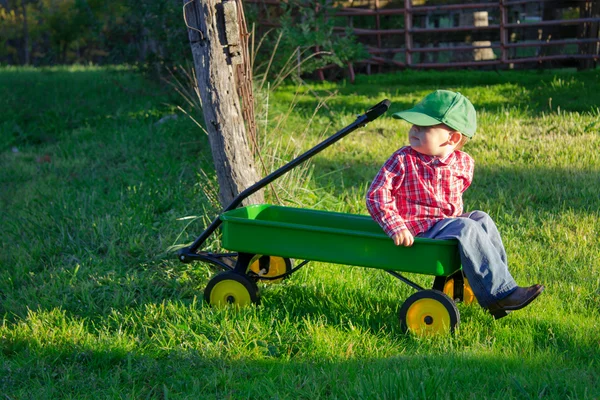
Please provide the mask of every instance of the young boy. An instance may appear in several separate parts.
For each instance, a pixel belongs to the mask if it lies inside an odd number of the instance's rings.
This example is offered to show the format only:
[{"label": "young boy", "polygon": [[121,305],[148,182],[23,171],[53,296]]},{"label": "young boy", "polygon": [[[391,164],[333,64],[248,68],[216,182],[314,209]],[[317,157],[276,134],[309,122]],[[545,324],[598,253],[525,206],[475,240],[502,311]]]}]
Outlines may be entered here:
[{"label": "young boy", "polygon": [[511,311],[521,309],[533,301],[545,288],[541,285],[519,288],[508,270],[506,254],[496,225],[486,213],[478,211],[463,214],[462,193],[470,186],[473,177],[474,161],[469,155],[461,151],[462,146],[474,135],[476,128],[476,112],[470,101],[461,94],[445,90],[438,90],[428,95],[411,109],[396,113],[392,116],[413,124],[408,133],[409,145],[397,150],[384,165],[375,178],[367,193],[367,207],[370,213],[396,245],[411,246],[415,237],[442,239],[457,239],[463,270],[480,305],[488,310],[496,318],[501,318]]}]

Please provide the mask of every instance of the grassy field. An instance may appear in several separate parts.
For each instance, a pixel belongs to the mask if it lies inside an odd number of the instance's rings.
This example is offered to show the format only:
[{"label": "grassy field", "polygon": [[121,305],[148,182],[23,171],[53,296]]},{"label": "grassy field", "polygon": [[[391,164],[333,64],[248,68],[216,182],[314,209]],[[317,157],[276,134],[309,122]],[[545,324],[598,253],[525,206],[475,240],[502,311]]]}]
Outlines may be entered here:
[{"label": "grassy field", "polygon": [[[519,284],[545,283],[547,290],[529,307],[496,322],[476,305],[458,304],[462,322],[456,335],[423,339],[400,333],[396,311],[413,290],[381,271],[313,262],[281,284],[264,288],[260,306],[241,309],[212,309],[203,304],[202,291],[215,270],[204,264],[180,264],[167,249],[193,240],[219,210],[213,203],[214,179],[206,135],[189,119],[176,112],[177,96],[124,68],[0,69],[0,393],[4,399],[108,398],[297,399],[474,399],[487,398],[600,399],[600,71],[494,72],[414,72],[358,78],[356,83],[331,83],[281,87],[271,94],[262,93],[258,119],[266,170],[270,170],[351,122],[361,112],[385,97],[393,101],[389,114],[354,133],[275,184],[266,194],[270,202],[303,207],[365,214],[364,193],[376,171],[395,149],[405,144],[408,125],[389,117],[438,87],[459,90],[472,100],[479,112],[479,132],[465,149],[477,160],[475,181],[464,197],[467,210],[483,209],[493,216],[503,234],[513,275]],[[410,276],[422,285],[431,285],[431,276]],[[218,250],[217,236],[208,245]]]}]

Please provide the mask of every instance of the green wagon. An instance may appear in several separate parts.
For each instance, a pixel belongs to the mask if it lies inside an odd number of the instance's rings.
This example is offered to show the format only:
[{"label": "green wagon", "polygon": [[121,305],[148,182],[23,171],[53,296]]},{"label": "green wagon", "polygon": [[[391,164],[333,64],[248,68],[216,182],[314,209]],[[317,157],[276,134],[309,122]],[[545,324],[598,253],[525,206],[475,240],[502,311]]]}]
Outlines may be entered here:
[{"label": "green wagon", "polygon": [[[261,204],[237,208],[245,198],[352,131],[383,114],[389,108],[389,101],[385,100],[362,115],[353,123],[241,193],[211,224],[191,246],[181,249],[178,254],[181,262],[204,261],[216,265],[225,270],[212,278],[205,289],[204,298],[209,304],[217,306],[229,304],[243,305],[259,302],[258,281],[277,281],[287,277],[311,261],[316,261],[381,269],[418,290],[401,305],[399,317],[403,330],[421,334],[452,332],[459,325],[459,313],[455,304],[456,300],[474,301],[474,296],[462,274],[457,242],[451,241],[416,238],[412,247],[397,246],[369,216]],[[222,233],[222,247],[235,253],[217,254],[200,250],[203,243],[220,226]],[[400,273],[407,272],[435,276],[433,289],[425,289]],[[305,260],[293,268],[293,260]]]}]

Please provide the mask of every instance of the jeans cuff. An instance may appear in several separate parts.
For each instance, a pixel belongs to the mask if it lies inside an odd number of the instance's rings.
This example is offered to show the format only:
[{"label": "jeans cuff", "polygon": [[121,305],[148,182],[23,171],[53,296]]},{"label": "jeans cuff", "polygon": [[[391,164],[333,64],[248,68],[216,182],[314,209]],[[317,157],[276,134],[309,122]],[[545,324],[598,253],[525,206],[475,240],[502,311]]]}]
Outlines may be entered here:
[{"label": "jeans cuff", "polygon": [[489,297],[491,300],[482,304],[480,303],[481,307],[485,308],[489,307],[492,303],[499,301],[503,299],[512,293],[517,289],[518,285],[515,283],[508,283],[503,286],[497,290],[496,294]]}]

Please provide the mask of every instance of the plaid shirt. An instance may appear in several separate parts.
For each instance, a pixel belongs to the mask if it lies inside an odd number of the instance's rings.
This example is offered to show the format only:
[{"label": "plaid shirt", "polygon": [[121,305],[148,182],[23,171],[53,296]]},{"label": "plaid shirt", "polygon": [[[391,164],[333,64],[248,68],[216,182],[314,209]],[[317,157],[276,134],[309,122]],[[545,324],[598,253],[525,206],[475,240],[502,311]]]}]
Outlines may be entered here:
[{"label": "plaid shirt", "polygon": [[474,161],[469,155],[461,151],[454,151],[443,159],[419,153],[407,146],[396,151],[384,165],[376,176],[367,193],[366,200],[368,211],[390,237],[406,228],[415,236],[430,229],[435,223],[445,218],[457,217],[463,213],[462,193],[470,186],[473,177]]}]

